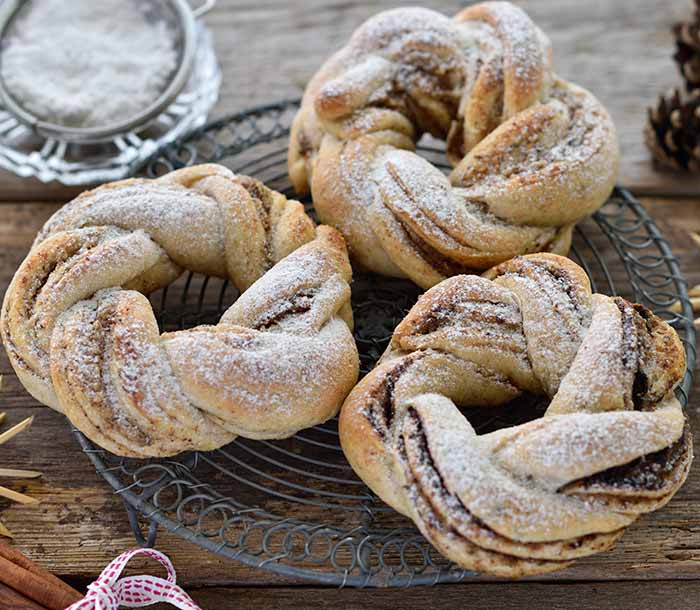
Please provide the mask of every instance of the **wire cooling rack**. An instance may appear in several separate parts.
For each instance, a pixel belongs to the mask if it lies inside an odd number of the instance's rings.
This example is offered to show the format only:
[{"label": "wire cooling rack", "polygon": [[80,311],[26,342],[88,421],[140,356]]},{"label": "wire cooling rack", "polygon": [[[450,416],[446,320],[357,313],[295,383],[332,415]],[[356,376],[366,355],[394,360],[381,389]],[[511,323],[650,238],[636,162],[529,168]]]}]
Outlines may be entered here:
[{"label": "wire cooling rack", "polygon": [[[473,575],[443,559],[408,521],[386,506],[354,475],[339,446],[336,419],[279,441],[253,441],[241,438],[216,451],[188,453],[170,459],[145,461],[119,458],[99,448],[76,431],[80,444],[99,472],[123,500],[138,543],[153,546],[158,528],[164,528],[218,555],[285,576],[340,586],[405,586],[459,581]],[[686,405],[696,353],[692,313],[685,281],[670,247],[642,206],[625,189],[617,188],[603,208],[576,228],[572,257],[587,271],[595,291],[624,297],[647,305],[676,328],[686,348],[689,369],[677,391],[682,404]],[[172,145],[150,163],[146,172],[153,177],[183,165],[219,161],[236,171],[260,178],[273,188],[293,196],[286,169],[286,152],[289,128],[299,102],[289,101],[258,108],[211,123],[181,142]],[[368,372],[383,351],[395,327],[415,301],[420,290],[408,281],[359,274],[354,279],[352,296],[362,373]],[[151,296],[162,330],[173,330],[216,321],[238,294],[227,281],[190,274]],[[481,432],[515,423],[518,417],[525,419],[541,412],[542,406],[523,400],[504,422],[492,408],[474,424]],[[444,163],[444,154],[437,144],[429,143],[420,150],[436,164]],[[672,313],[667,308],[680,300],[681,313]]]}]

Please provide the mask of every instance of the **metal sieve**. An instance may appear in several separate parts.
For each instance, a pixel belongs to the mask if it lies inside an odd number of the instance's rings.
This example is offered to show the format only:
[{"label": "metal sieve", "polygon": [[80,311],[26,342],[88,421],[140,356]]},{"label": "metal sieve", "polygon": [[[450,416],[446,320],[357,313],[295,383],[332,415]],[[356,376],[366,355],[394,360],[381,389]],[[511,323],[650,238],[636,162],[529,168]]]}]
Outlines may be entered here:
[{"label": "metal sieve", "polygon": [[195,32],[195,20],[208,12],[214,7],[216,0],[205,0],[194,9],[186,0],[141,0],[143,6],[147,4],[144,16],[154,20],[162,19],[174,33],[175,44],[178,51],[178,64],[170,76],[169,82],[158,98],[136,115],[130,118],[104,126],[90,127],[73,127],[50,122],[37,116],[22,105],[22,101],[13,96],[7,87],[2,74],[2,57],[6,35],[11,34],[14,21],[33,0],[4,0],[0,5],[0,99],[5,108],[9,112],[20,122],[42,136],[73,143],[97,143],[112,140],[115,136],[143,128],[168,107],[183,89],[191,72],[196,49]]}]

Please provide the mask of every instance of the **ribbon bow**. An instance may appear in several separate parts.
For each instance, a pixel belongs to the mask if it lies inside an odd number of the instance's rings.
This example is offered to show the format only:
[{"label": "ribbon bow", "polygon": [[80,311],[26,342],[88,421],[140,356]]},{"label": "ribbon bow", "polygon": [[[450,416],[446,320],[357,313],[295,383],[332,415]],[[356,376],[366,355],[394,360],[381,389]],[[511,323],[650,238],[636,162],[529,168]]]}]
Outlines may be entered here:
[{"label": "ribbon bow", "polygon": [[[125,552],[112,561],[103,571],[97,580],[89,585],[87,595],[82,600],[71,605],[64,610],[117,610],[121,606],[132,608],[139,608],[159,602],[165,602],[182,610],[202,610],[176,583],[176,575],[173,565],[167,556],[153,549],[145,548]],[[167,570],[167,579],[147,575],[131,576],[118,580],[124,568],[131,558],[140,554],[144,554],[158,561]]]}]

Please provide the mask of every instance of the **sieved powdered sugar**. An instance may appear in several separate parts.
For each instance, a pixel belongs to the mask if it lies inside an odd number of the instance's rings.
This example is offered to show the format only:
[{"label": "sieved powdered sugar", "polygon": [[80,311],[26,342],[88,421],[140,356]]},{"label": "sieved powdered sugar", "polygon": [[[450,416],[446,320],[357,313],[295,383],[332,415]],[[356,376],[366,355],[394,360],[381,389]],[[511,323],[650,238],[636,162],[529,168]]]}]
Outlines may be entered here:
[{"label": "sieved powdered sugar", "polygon": [[132,118],[152,104],[165,89],[178,63],[174,34],[163,20],[153,20],[153,3],[141,3],[135,0],[70,0],[31,0],[21,12],[8,34],[2,52],[2,76],[10,93],[22,106],[41,119],[64,126],[77,127],[102,127]]}]

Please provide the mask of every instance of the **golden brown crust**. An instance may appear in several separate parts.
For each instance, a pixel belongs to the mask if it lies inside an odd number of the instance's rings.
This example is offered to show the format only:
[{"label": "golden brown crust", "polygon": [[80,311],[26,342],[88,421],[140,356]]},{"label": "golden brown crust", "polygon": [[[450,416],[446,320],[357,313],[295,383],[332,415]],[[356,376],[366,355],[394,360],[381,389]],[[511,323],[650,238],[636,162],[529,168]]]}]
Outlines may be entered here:
[{"label": "golden brown crust", "polygon": [[[350,393],[341,410],[339,431],[343,449],[356,472],[385,502],[412,518],[427,538],[447,557],[465,568],[513,577],[559,570],[575,559],[609,549],[639,515],[662,507],[684,482],[692,459],[692,442],[686,420],[673,391],[685,372],[685,355],[674,329],[646,309],[623,300],[592,293],[586,273],[570,260],[550,253],[519,257],[496,266],[481,276],[454,276],[427,291],[398,326],[379,365]],[[455,405],[499,407],[525,391],[552,399],[543,418],[479,436]]]},{"label": "golden brown crust", "polygon": [[[328,226],[316,229],[300,203],[289,200],[250,177],[236,176],[222,166],[206,165],[178,170],[153,181],[129,180],[106,185],[83,194],[56,213],[43,228],[4,297],[0,329],[12,365],[28,391],[40,401],[65,413],[72,423],[96,443],[119,455],[146,457],[171,455],[188,449],[215,449],[238,435],[260,438],[280,438],[333,416],[356,381],[359,363],[351,328],[350,289],[352,274],[343,237]],[[215,325],[160,335],[149,300],[142,294],[164,286],[177,278],[184,269],[229,278],[243,294]]]},{"label": "golden brown crust", "polygon": [[[448,276],[484,269],[517,255],[543,251],[567,254],[573,224],[602,205],[614,186],[619,156],[614,126],[606,110],[588,91],[553,75],[549,41],[522,10],[506,2],[486,2],[465,9],[452,20],[429,9],[405,8],[380,13],[361,26],[342,49],[332,56],[310,81],[292,128],[289,150],[289,173],[299,193],[311,191],[320,220],[338,228],[346,238],[352,256],[361,266],[385,275],[406,276],[426,289]],[[446,140],[448,158],[456,167],[447,180],[437,168],[413,153],[417,140],[426,132]]]}]

